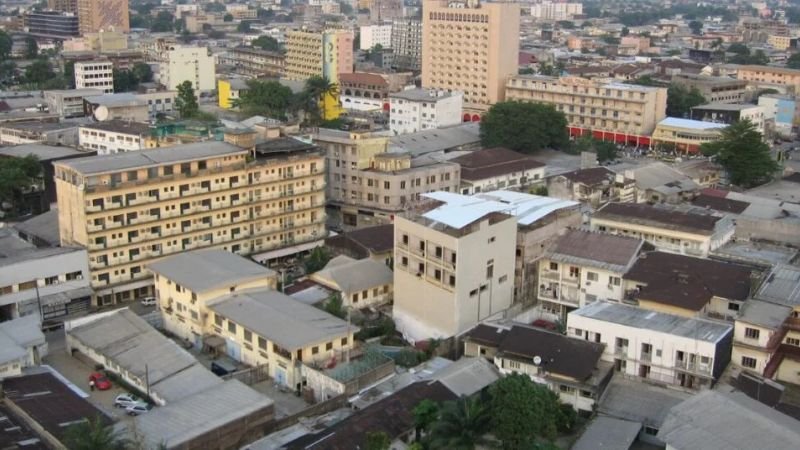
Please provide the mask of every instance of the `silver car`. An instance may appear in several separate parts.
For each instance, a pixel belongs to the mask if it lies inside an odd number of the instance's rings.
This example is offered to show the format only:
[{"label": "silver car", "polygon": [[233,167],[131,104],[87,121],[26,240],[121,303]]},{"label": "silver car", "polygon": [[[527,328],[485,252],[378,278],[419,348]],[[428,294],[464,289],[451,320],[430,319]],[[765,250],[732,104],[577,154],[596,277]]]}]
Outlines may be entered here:
[{"label": "silver car", "polygon": [[124,408],[141,403],[145,403],[144,400],[132,394],[124,393],[125,394],[120,394],[115,397],[114,404],[115,407]]},{"label": "silver car", "polygon": [[143,402],[141,402],[136,404],[126,407],[126,412],[128,415],[135,416],[149,412],[153,407],[153,405]]}]

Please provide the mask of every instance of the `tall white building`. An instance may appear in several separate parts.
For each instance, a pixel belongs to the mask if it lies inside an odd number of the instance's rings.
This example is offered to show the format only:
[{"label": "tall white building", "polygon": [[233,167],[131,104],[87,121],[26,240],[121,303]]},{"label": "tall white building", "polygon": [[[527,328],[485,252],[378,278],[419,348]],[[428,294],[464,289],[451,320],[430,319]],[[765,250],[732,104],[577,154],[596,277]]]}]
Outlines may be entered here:
[{"label": "tall white building", "polygon": [[164,52],[163,59],[159,67],[159,82],[169,90],[176,90],[177,86],[186,81],[191,81],[196,91],[213,91],[216,86],[216,76],[214,59],[207,47],[194,47],[173,45]]},{"label": "tall white building", "polygon": [[390,129],[396,135],[404,134],[456,125],[461,123],[461,115],[463,103],[463,95],[459,92],[450,92],[442,90],[424,89],[410,89],[394,93],[389,95],[390,111]]},{"label": "tall white building", "polygon": [[392,24],[388,24],[384,25],[369,25],[360,27],[360,50],[368,50],[379,44],[384,48],[390,48],[392,44]]},{"label": "tall white building", "polygon": [[582,14],[582,3],[556,3],[548,1],[544,1],[542,2],[531,6],[531,17],[543,20],[568,20],[574,18],[574,16]]},{"label": "tall white building", "polygon": [[76,62],[74,66],[75,85],[76,89],[94,88],[103,90],[104,93],[114,93],[113,78],[113,63],[109,61],[85,61],[83,62]]}]

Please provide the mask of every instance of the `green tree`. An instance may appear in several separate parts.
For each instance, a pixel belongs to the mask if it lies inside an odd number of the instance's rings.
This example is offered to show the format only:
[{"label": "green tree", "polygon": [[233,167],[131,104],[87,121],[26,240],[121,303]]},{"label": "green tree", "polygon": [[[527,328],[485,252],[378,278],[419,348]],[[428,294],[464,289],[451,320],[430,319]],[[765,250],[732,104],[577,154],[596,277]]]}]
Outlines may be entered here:
[{"label": "green tree", "polygon": [[74,88],[75,84],[74,75],[74,71],[75,61],[68,61],[64,63],[63,75],[67,83],[68,88]]},{"label": "green tree", "polygon": [[251,26],[249,21],[242,21],[238,24],[237,29],[237,31],[241,33],[250,33],[251,31]]},{"label": "green tree", "polygon": [[47,81],[52,79],[56,76],[48,60],[42,59],[38,59],[25,69],[25,81],[38,86]]},{"label": "green tree", "polygon": [[42,167],[37,157],[29,155],[23,158],[4,158],[0,159],[0,203],[6,202],[11,204],[14,212],[20,212],[19,208],[22,203],[22,194],[26,187],[40,184],[42,177]]},{"label": "green tree", "polygon": [[192,82],[187,80],[177,86],[177,96],[175,102],[175,106],[178,110],[182,118],[190,118],[197,114],[199,110],[199,106],[197,98],[195,94]]},{"label": "green tree", "polygon": [[323,309],[330,314],[343,319],[347,318],[347,311],[343,306],[343,302],[340,293],[335,293],[328,298],[323,306]]},{"label": "green tree", "polygon": [[732,124],[722,131],[720,139],[701,145],[701,152],[707,156],[714,156],[717,162],[725,168],[732,184],[747,188],[759,185],[770,181],[774,176],[779,168],[778,163],[772,159],[769,147],[763,140],[753,123],[748,120],[742,120]]},{"label": "green tree", "polygon": [[262,35],[250,43],[255,47],[260,48],[264,50],[276,52],[283,52],[283,48],[279,42],[274,38],[270,36]]},{"label": "green tree", "polygon": [[501,102],[494,104],[483,117],[480,123],[480,133],[482,145],[486,147],[503,147],[525,153],[532,153],[544,148],[565,148],[569,142],[566,117],[553,106],[540,103]]},{"label": "green tree", "polygon": [[701,35],[702,33],[703,27],[703,23],[699,21],[695,20],[694,20],[688,23],[688,25],[694,35]]},{"label": "green tree", "polygon": [[113,69],[113,77],[114,91],[118,93],[134,91],[137,89],[138,85],[136,78],[130,70]]},{"label": "green tree", "polygon": [[412,411],[415,429],[415,439],[419,441],[423,432],[427,433],[432,425],[438,419],[440,407],[437,403],[429,399],[424,399]]},{"label": "green tree", "polygon": [[282,120],[286,120],[286,112],[290,106],[292,101],[292,94],[291,89],[273,80],[267,81],[247,80],[248,89],[242,92],[240,98],[234,100],[233,106],[238,107],[243,111],[251,115],[261,115]]},{"label": "green tree", "polygon": [[503,378],[490,387],[492,424],[493,434],[502,441],[504,449],[521,449],[540,439],[551,441],[557,436],[559,420],[561,420],[560,403],[557,395],[545,386],[534,383],[526,374],[513,374]]},{"label": "green tree", "polygon": [[33,59],[37,57],[39,53],[38,45],[35,38],[29,36],[25,39],[26,45],[25,57],[29,59]]},{"label": "green tree", "polygon": [[162,11],[157,14],[155,19],[150,26],[150,30],[153,32],[174,32],[174,18],[172,14],[166,11]]},{"label": "green tree", "polygon": [[366,439],[364,446],[365,450],[389,450],[391,443],[390,437],[386,433],[382,431],[376,432],[366,432]]},{"label": "green tree", "polygon": [[17,65],[13,62],[15,61],[7,60],[0,63],[0,83],[11,83],[16,73]]},{"label": "green tree", "polygon": [[786,65],[788,68],[795,69],[800,69],[800,53],[793,53],[787,60]]},{"label": "green tree", "polygon": [[233,15],[229,13],[226,13],[223,18],[224,22],[232,22],[234,19]]},{"label": "green tree", "polygon": [[302,97],[305,101],[306,111],[311,115],[309,122],[313,125],[319,125],[323,119],[323,112],[320,105],[326,95],[338,95],[338,84],[331,82],[327,77],[313,76],[306,80]]},{"label": "green tree", "polygon": [[68,427],[65,433],[64,440],[64,444],[71,450],[124,450],[129,447],[129,442],[118,433],[114,431],[113,426],[109,425],[104,425],[99,416],[94,418]]},{"label": "green tree", "polygon": [[353,14],[354,10],[351,4],[350,4],[346,2],[340,2],[340,12],[345,15],[349,16]]},{"label": "green tree", "polygon": [[153,73],[151,68],[148,64],[141,62],[134,64],[132,69],[132,73],[137,81],[137,83],[150,82],[153,80]]},{"label": "green tree", "polygon": [[304,266],[306,273],[310,274],[323,269],[327,265],[331,258],[330,252],[323,247],[318,246],[313,249],[304,261]]},{"label": "green tree", "polygon": [[477,397],[468,397],[464,396],[455,401],[444,402],[438,420],[431,426],[430,437],[430,449],[435,450],[473,450],[476,446],[486,444],[487,440],[485,436],[491,429],[491,417],[489,408]]},{"label": "green tree", "polygon": [[740,55],[750,55],[750,49],[745,44],[736,42],[738,43],[733,43],[725,50],[730,53],[734,53]]},{"label": "green tree", "polygon": [[698,89],[694,87],[690,90],[679,84],[671,84],[668,89],[667,98],[667,116],[681,118],[688,117],[691,108],[707,103],[706,100]]},{"label": "green tree", "polygon": [[0,30],[0,60],[4,60],[10,57],[13,43],[12,37],[6,32],[4,30]]},{"label": "green tree", "polygon": [[556,23],[559,27],[560,28],[570,30],[575,28],[574,22],[566,20],[560,20],[562,21],[557,21]]},{"label": "green tree", "polygon": [[649,75],[644,75],[633,80],[627,82],[628,84],[632,84],[644,86],[657,86],[660,84]]}]

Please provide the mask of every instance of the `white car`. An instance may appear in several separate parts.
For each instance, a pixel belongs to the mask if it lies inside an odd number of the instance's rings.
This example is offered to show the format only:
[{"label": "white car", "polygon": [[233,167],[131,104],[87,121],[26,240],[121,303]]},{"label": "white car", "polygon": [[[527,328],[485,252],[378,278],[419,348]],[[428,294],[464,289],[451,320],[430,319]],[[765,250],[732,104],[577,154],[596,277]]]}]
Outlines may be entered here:
[{"label": "white car", "polygon": [[141,304],[144,306],[155,306],[156,304],[156,298],[154,297],[146,297],[142,299],[141,300]]},{"label": "white car", "polygon": [[124,393],[119,395],[115,397],[114,404],[115,407],[124,408],[135,405],[145,403],[142,399],[132,394]]},{"label": "white car", "polygon": [[135,416],[149,412],[153,407],[153,405],[143,402],[141,402],[136,404],[129,406],[125,408],[128,415]]}]

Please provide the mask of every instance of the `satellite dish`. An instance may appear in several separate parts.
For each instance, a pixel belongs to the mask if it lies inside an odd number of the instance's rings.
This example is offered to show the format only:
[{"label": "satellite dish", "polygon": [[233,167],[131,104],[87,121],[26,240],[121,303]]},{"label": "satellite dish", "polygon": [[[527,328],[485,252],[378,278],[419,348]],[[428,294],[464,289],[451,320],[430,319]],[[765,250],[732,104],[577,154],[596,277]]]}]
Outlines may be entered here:
[{"label": "satellite dish", "polygon": [[542,360],[543,359],[539,356],[535,356],[533,359],[534,364],[538,366],[539,365],[541,364]]},{"label": "satellite dish", "polygon": [[109,119],[110,113],[107,107],[103,105],[94,110],[94,115],[97,121],[105,121]]}]

